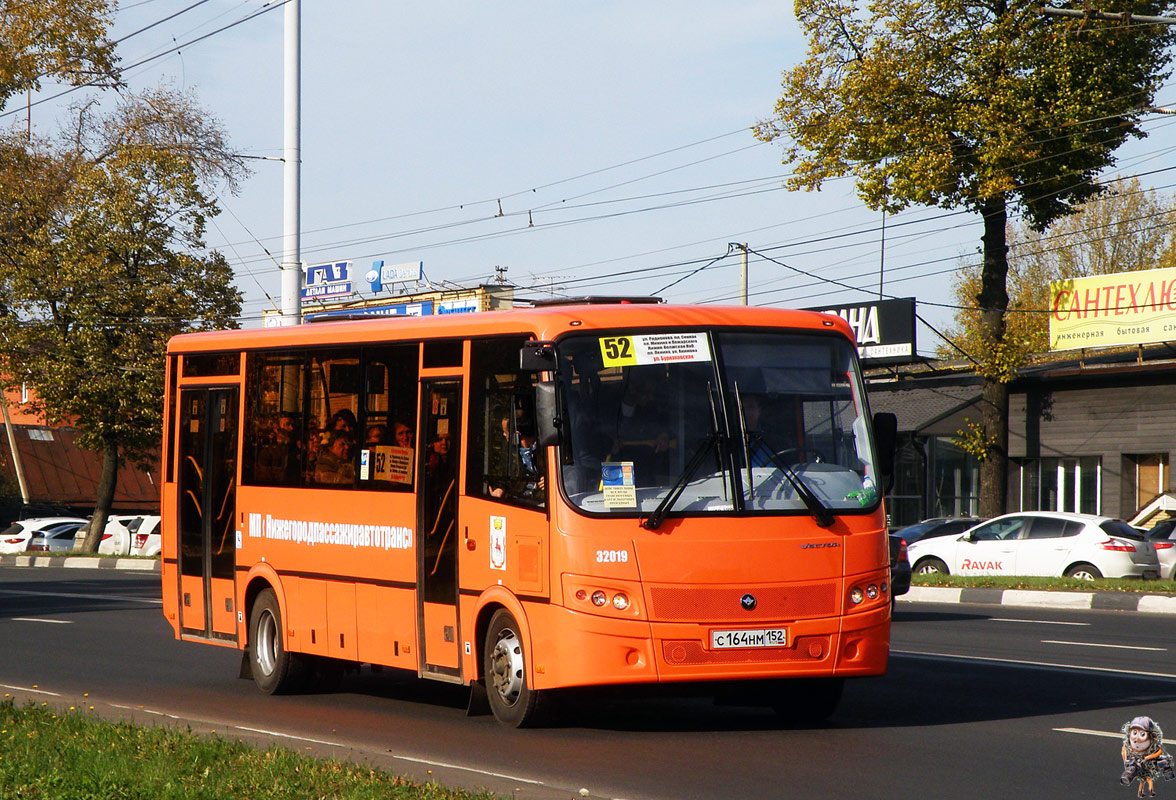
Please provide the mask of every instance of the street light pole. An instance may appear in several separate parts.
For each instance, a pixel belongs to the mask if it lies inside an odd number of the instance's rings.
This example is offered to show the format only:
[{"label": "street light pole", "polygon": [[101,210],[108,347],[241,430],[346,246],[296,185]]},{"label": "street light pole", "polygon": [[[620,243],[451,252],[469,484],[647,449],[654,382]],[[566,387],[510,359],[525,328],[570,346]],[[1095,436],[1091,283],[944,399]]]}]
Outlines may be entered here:
[{"label": "street light pole", "polygon": [[300,0],[287,0],[284,12],[284,190],[283,217],[283,256],[281,266],[282,305],[281,324],[285,326],[301,324],[302,269],[300,247]]}]

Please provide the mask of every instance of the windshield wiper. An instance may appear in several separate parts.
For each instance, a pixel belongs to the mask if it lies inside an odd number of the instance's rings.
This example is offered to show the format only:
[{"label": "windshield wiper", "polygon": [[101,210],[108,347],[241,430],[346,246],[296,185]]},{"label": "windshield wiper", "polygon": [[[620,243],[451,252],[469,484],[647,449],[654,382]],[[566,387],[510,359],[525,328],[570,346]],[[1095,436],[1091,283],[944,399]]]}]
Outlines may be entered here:
[{"label": "windshield wiper", "polygon": [[779,469],[792,486],[816,520],[817,524],[821,527],[829,527],[833,524],[834,518],[830,510],[779,455],[772,450],[764,441],[762,435],[758,432],[748,432],[746,436],[745,450],[749,463],[753,452],[758,452],[758,448],[762,448],[775,467]]},{"label": "windshield wiper", "polygon": [[717,413],[712,388],[708,382],[708,392],[712,414],[710,431],[700,444],[659,505],[648,517],[642,520],[641,525],[648,530],[655,530],[660,527],[666,515],[676,502],[690,479],[711,450],[720,447],[725,438],[719,432]]},{"label": "windshield wiper", "polygon": [[641,524],[645,529],[654,530],[659,528],[665,517],[679,497],[693,474],[712,449],[716,446],[720,439],[720,435],[713,431],[705,437],[696,450],[682,472],[671,486],[669,491],[655,510],[646,518],[642,520]]}]

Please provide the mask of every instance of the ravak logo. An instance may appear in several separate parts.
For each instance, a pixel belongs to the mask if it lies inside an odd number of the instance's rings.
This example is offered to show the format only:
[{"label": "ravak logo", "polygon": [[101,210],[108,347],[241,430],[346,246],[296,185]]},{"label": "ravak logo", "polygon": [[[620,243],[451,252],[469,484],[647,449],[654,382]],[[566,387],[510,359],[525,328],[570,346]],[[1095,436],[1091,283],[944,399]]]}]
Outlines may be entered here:
[{"label": "ravak logo", "polygon": [[997,561],[980,561],[965,558],[961,563],[961,569],[966,569],[990,571],[1003,571],[1003,562]]},{"label": "ravak logo", "polygon": [[840,542],[824,542],[822,543],[804,543],[800,545],[800,549],[811,549],[832,548],[840,547]]}]

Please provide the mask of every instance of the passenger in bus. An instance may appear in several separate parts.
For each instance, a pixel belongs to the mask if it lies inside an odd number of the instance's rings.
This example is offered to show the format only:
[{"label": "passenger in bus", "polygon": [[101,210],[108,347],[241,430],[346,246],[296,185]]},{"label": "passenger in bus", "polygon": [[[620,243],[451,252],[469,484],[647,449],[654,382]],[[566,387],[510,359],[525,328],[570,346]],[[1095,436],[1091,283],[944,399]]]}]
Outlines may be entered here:
[{"label": "passenger in bus", "polygon": [[326,431],[343,431],[349,435],[354,436],[357,429],[357,421],[355,415],[351,410],[344,408],[336,412],[330,419],[325,427]]},{"label": "passenger in bus", "polygon": [[273,431],[273,440],[258,451],[258,477],[265,481],[279,485],[293,486],[297,485],[301,466],[301,446],[296,434],[297,427],[294,414],[284,412],[279,415]]},{"label": "passenger in bus", "polygon": [[656,476],[669,475],[672,444],[666,421],[674,412],[676,405],[672,399],[659,392],[657,379],[653,374],[633,372],[617,412],[616,432],[609,461],[633,461],[636,480],[641,484],[650,485],[656,482]]},{"label": "passenger in bus", "polygon": [[492,497],[514,499],[542,503],[545,499],[545,466],[544,449],[539,447],[534,427],[524,423],[518,430],[517,465],[508,471],[508,475],[502,478],[493,475],[489,477],[490,489],[489,493]]},{"label": "passenger in bus", "polygon": [[378,423],[368,426],[366,431],[365,440],[365,446],[386,444],[387,426],[382,423]]},{"label": "passenger in bus", "polygon": [[315,466],[314,479],[319,483],[345,484],[354,482],[355,474],[355,469],[352,457],[352,440],[349,434],[338,430],[330,432],[326,449],[319,452]]},{"label": "passenger in bus", "polygon": [[411,448],[413,444],[412,430],[408,425],[402,422],[395,422],[393,428],[394,443],[398,446]]}]

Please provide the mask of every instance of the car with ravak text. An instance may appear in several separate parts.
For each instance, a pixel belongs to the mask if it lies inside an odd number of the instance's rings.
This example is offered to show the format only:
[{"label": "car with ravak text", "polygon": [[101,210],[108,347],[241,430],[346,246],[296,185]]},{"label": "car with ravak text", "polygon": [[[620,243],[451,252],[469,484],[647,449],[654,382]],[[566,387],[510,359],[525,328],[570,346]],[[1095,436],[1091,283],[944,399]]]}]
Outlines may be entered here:
[{"label": "car with ravak text", "polygon": [[1014,513],[996,517],[958,535],[921,540],[910,545],[907,554],[916,574],[1038,576],[1063,576],[1089,580],[1101,578],[1158,579],[1161,569],[1154,544],[1123,520],[1085,514],[1042,511]]}]

